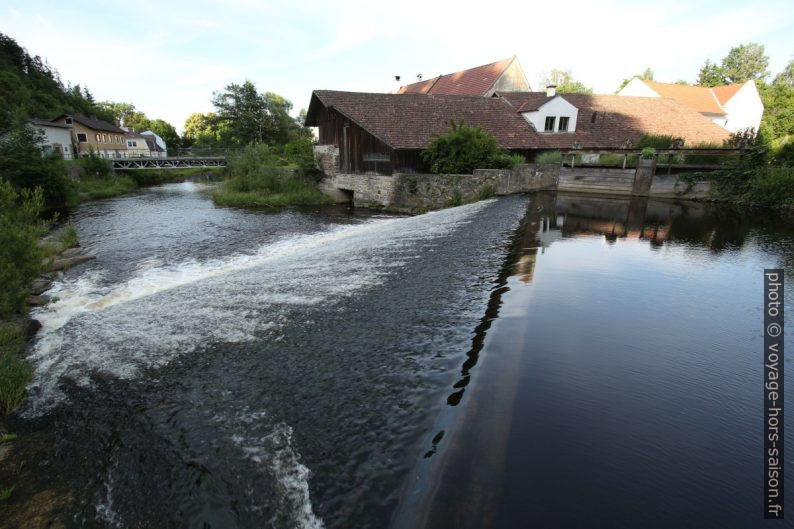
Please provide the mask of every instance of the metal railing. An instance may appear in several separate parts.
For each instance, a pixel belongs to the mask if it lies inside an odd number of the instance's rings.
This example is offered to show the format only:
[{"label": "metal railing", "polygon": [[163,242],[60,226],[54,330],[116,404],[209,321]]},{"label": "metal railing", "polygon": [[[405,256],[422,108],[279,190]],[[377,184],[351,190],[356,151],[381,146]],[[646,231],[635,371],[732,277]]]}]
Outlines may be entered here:
[{"label": "metal railing", "polygon": [[[730,148],[702,149],[693,148],[682,148],[678,149],[658,149],[654,151],[653,158],[648,158],[655,160],[657,168],[666,167],[669,173],[673,168],[680,169],[695,169],[712,170],[724,168],[737,160],[744,153],[744,149]],[[601,166],[629,168],[635,168],[642,157],[643,149],[582,150],[561,151],[560,165],[573,168],[577,166]]]}]

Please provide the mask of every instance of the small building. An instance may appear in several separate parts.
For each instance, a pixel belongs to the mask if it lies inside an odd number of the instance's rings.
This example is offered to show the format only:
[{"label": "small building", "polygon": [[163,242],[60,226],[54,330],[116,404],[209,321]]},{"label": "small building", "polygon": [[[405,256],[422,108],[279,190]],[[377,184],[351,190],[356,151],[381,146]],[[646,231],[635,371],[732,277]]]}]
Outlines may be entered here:
[{"label": "small building", "polygon": [[64,159],[69,160],[74,158],[74,149],[70,125],[54,123],[48,120],[35,118],[28,121],[29,126],[40,131],[43,136],[43,142],[41,145],[42,153],[45,155],[55,154]]},{"label": "small building", "polygon": [[499,91],[530,91],[531,87],[516,56],[492,63],[448,74],[440,75],[431,79],[423,80],[400,87],[398,93],[407,94],[459,95],[489,97]]},{"label": "small building", "polygon": [[93,153],[105,158],[119,158],[124,157],[127,150],[125,138],[125,131],[118,127],[103,120],[92,117],[64,114],[50,121],[52,123],[69,126],[71,130],[73,144],[76,145],[77,155],[82,156]]},{"label": "small building", "polygon": [[746,129],[759,129],[764,109],[760,95],[754,81],[713,87],[692,86],[688,85],[663,83],[633,78],[617,95],[641,97],[671,98],[696,111],[730,132],[736,132]]},{"label": "small building", "polygon": [[[125,156],[129,158],[148,158],[153,157],[153,152],[157,153],[150,148],[154,146],[154,141],[150,138],[141,134],[133,132],[126,132],[124,138],[127,150]],[[150,141],[152,142],[150,146]]]},{"label": "small building", "polygon": [[163,158],[168,156],[167,149],[167,145],[165,141],[158,135],[152,131],[148,130],[140,133],[141,135],[146,137],[149,144],[150,150],[152,153],[156,153],[156,157],[163,157]]}]

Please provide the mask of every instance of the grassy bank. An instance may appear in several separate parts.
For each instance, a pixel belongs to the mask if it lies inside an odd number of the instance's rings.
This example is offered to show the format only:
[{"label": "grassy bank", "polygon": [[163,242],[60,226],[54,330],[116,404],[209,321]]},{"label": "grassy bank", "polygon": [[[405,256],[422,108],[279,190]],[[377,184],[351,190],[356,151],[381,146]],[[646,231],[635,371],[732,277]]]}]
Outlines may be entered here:
[{"label": "grassy bank", "polygon": [[19,324],[10,321],[0,322],[0,414],[7,414],[14,410],[25,396],[25,389],[32,377],[33,370],[24,357],[25,337]]},{"label": "grassy bank", "polygon": [[226,179],[221,186],[212,196],[217,205],[241,207],[280,207],[292,205],[312,205],[332,203],[332,199],[320,191],[315,181],[303,173],[298,166],[289,165],[265,145],[255,145],[247,148],[229,160],[225,173]]},{"label": "grassy bank", "polygon": [[212,177],[220,174],[222,168],[185,168],[183,169],[151,169],[121,172],[115,175],[101,176],[84,176],[76,183],[76,199],[72,202],[75,204],[89,200],[109,198],[129,193],[134,191],[141,187],[157,185],[168,183],[181,182],[187,179],[206,175]]}]

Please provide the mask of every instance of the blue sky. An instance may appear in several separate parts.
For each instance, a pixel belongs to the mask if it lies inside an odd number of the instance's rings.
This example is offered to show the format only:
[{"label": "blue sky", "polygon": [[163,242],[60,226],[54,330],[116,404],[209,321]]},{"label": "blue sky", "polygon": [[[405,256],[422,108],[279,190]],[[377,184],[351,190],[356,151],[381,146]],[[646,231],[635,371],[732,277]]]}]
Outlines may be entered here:
[{"label": "blue sky", "polygon": [[693,80],[706,58],[717,62],[735,45],[752,41],[764,44],[775,74],[794,56],[794,2],[787,0],[746,2],[718,1],[645,2],[608,0],[596,2],[478,2],[476,7],[464,7],[461,2],[402,1],[385,3],[338,0],[321,2],[230,0],[221,3],[204,1],[114,2],[4,0],[0,8],[0,30],[59,70],[64,80],[89,86],[97,99],[131,102],[152,118],[164,118],[180,130],[189,113],[211,111],[211,93],[230,83],[251,79],[261,91],[274,91],[292,100],[295,113],[308,105],[312,89],[322,88],[367,91],[395,90],[394,74],[409,82],[420,72],[425,78],[517,55],[534,89],[545,72],[553,68],[570,69],[576,78],[603,93],[612,93],[623,78],[652,66],[659,81]]}]

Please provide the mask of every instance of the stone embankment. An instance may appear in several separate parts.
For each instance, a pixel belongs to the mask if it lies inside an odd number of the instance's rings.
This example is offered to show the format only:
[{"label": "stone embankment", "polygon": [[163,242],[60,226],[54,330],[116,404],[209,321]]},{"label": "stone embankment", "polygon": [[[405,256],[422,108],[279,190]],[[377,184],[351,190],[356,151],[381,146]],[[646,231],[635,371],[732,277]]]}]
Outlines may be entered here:
[{"label": "stone embankment", "polygon": [[77,245],[64,244],[60,242],[65,227],[53,231],[41,240],[40,245],[46,250],[55,251],[55,254],[44,258],[42,264],[42,273],[31,283],[31,294],[27,300],[30,307],[44,306],[52,300],[45,292],[49,290],[58,272],[64,271],[78,264],[94,259],[94,256],[88,255]]}]

